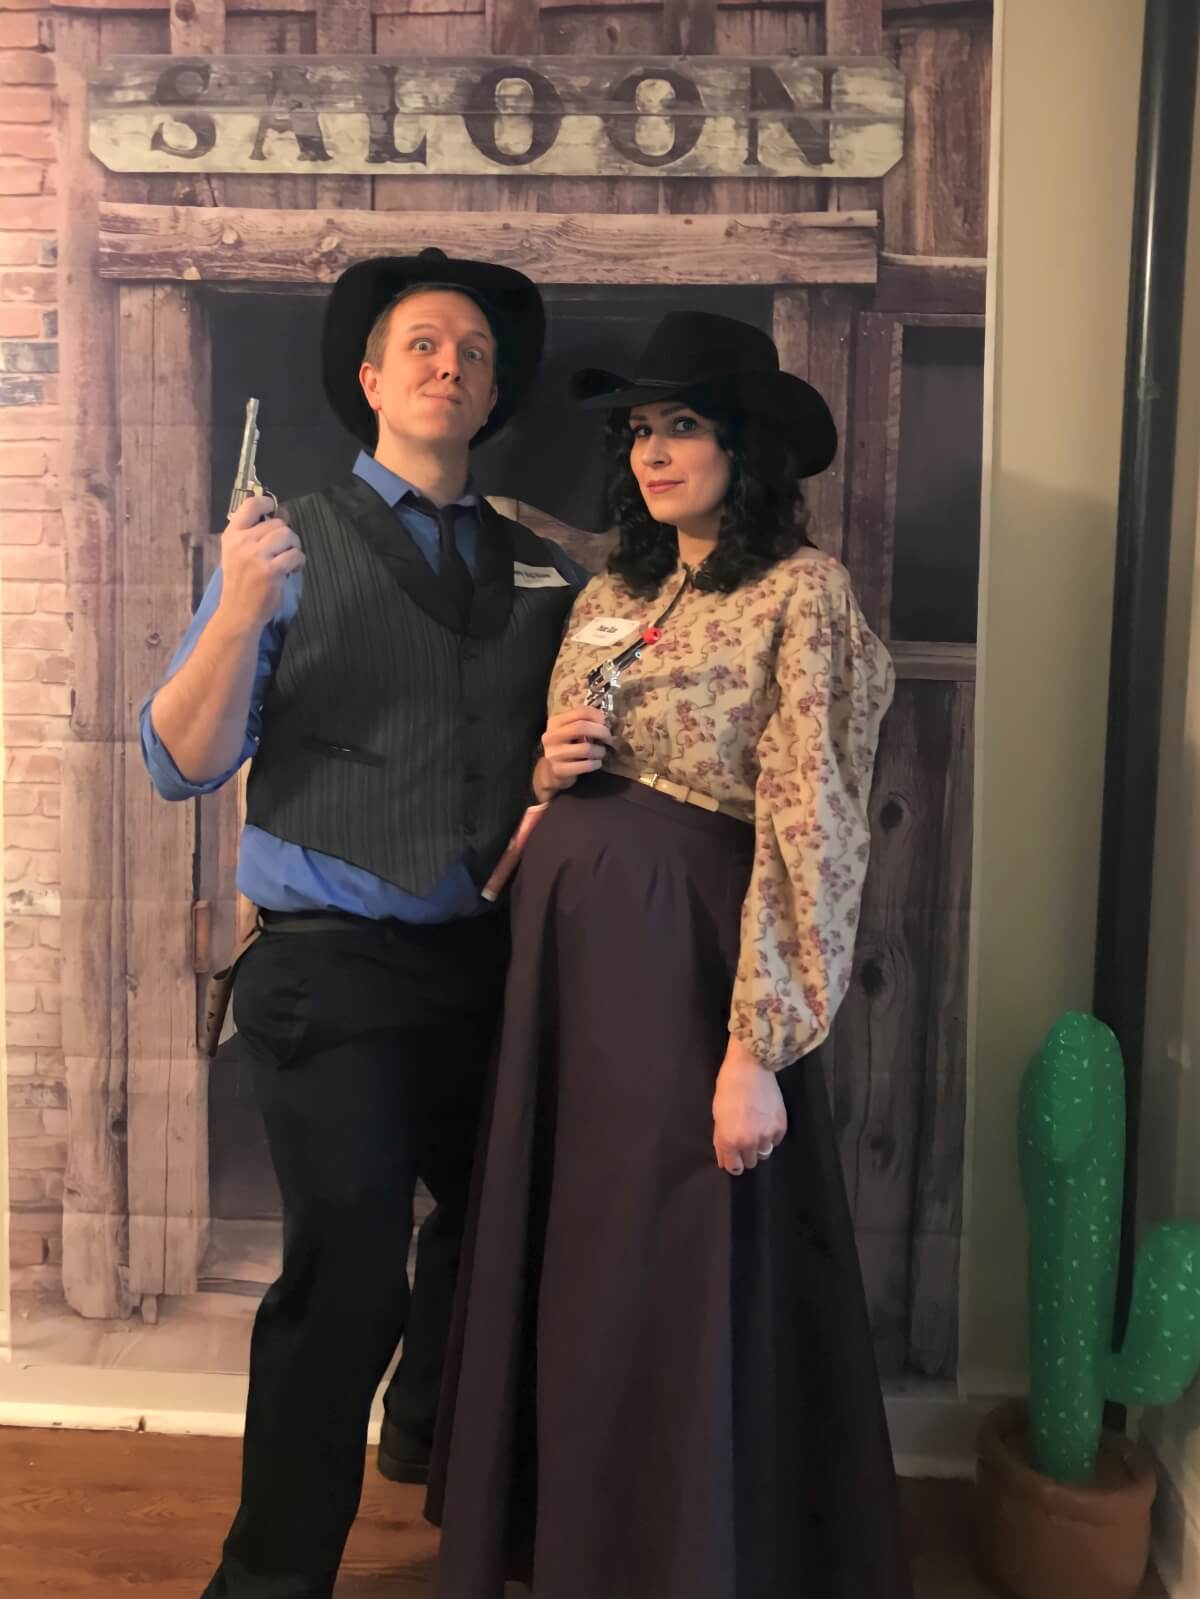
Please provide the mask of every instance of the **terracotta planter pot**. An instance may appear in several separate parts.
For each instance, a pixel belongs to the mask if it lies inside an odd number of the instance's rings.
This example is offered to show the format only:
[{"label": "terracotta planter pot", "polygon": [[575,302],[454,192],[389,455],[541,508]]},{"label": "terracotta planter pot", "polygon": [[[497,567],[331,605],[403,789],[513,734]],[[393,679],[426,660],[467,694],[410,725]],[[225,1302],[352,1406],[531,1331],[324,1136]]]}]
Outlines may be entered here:
[{"label": "terracotta planter pot", "polygon": [[978,1438],[977,1500],[980,1555],[988,1574],[1019,1599],[1133,1599],[1142,1584],[1149,1560],[1150,1512],[1157,1485],[1148,1451],[1114,1434],[1104,1434],[1095,1485],[1063,1485],[1037,1472],[1029,1462],[1027,1406],[1020,1401],[1000,1406],[986,1418]]}]

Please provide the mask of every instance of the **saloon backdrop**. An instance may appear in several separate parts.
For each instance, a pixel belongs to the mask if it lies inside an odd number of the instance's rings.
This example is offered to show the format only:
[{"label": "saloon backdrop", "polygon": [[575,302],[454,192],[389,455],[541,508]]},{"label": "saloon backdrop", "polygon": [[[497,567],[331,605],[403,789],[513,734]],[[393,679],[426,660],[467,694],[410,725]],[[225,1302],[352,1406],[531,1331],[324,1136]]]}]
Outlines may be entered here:
[{"label": "saloon backdrop", "polygon": [[38,808],[63,817],[60,882],[9,861],[13,1342],[24,1359],[243,1370],[248,1319],[279,1258],[279,1202],[237,1059],[210,1069],[197,1045],[206,979],[234,942],[237,792],[174,808],[154,799],[137,755],[135,711],[162,671],[214,564],[246,397],[261,398],[261,477],[284,498],[347,464],[353,448],[324,408],[317,376],[317,333],[328,283],[356,257],[433,245],[520,266],[544,285],[552,314],[546,381],[526,416],[479,459],[481,484],[595,568],[606,552],[592,427],[563,410],[565,374],[590,360],[617,367],[667,307],[716,307],[770,329],[788,365],[828,394],[843,434],[839,462],[811,488],[815,537],[847,563],[872,624],[890,643],[901,676],[872,799],[875,839],[853,984],[825,1061],[884,1376],[954,1376],[961,1198],[992,5],[984,0],[834,0],[802,4],[510,0],[73,0],[39,23],[22,47],[56,79],[57,166],[45,158],[39,270],[56,268],[57,321],[1,346],[0,410],[36,421],[57,403],[63,449],[48,516],[62,511],[67,647],[41,650],[31,616],[26,652],[60,661],[58,714],[30,725],[9,793],[29,788],[39,755]]}]

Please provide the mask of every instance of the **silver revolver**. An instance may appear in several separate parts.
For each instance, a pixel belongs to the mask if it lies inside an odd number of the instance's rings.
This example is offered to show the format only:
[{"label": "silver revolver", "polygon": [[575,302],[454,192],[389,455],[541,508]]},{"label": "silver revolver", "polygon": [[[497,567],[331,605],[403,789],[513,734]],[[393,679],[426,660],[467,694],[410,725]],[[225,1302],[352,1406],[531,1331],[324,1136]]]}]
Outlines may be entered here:
[{"label": "silver revolver", "polygon": [[586,682],[585,705],[590,708],[598,708],[608,719],[615,715],[615,695],[624,672],[635,662],[639,660],[646,646],[646,640],[643,636],[614,657],[600,664],[589,673]]},{"label": "silver revolver", "polygon": [[236,473],[228,509],[229,517],[249,497],[267,494],[274,503],[270,515],[274,515],[279,503],[273,492],[264,488],[257,475],[256,459],[260,433],[258,426],[259,399],[253,397],[247,401],[246,418]]}]

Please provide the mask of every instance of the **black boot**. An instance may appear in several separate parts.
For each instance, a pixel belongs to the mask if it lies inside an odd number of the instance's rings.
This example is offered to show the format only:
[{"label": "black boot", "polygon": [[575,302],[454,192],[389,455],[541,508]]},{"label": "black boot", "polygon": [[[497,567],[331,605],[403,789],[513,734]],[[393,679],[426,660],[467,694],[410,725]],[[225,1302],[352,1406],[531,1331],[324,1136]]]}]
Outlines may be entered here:
[{"label": "black boot", "polygon": [[416,1436],[388,1418],[385,1413],[382,1424],[377,1460],[380,1474],[392,1482],[424,1485],[428,1480],[431,1446],[429,1442]]}]

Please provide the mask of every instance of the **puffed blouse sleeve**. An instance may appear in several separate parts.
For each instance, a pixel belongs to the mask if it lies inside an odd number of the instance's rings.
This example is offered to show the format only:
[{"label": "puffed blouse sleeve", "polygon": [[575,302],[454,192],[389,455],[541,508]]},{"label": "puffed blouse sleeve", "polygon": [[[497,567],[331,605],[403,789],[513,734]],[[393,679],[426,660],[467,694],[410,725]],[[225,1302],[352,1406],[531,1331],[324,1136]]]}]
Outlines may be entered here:
[{"label": "puffed blouse sleeve", "polygon": [[740,952],[729,1029],[766,1066],[777,1071],[815,1049],[826,1037],[850,982],[860,902],[869,854],[868,802],[880,727],[894,693],[894,671],[887,650],[866,625],[843,569],[830,562],[820,583],[799,585],[788,601],[776,658],[777,705],[758,739],[754,862],[742,914]]}]

